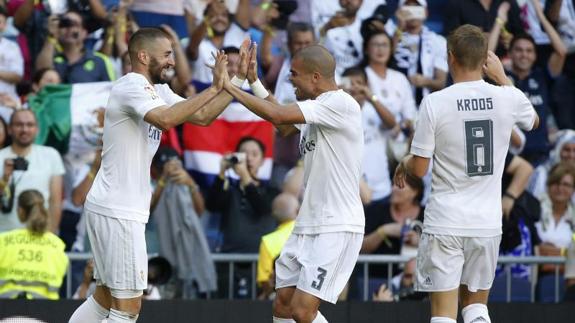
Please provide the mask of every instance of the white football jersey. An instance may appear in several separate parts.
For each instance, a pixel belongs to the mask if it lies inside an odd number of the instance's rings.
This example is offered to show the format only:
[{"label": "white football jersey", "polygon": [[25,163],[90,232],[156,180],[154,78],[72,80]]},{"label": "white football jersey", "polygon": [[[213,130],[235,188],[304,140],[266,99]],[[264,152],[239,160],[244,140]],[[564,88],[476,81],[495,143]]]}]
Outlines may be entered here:
[{"label": "white football jersey", "polygon": [[342,231],[363,233],[365,221],[363,209],[359,194],[359,187],[364,143],[362,125],[362,116],[359,104],[348,94],[341,90],[324,92],[314,100],[309,100],[297,103],[306,121],[306,125],[297,125],[301,132],[300,153],[304,160],[304,197],[293,232],[300,234],[313,234]]},{"label": "white football jersey", "polygon": [[460,236],[487,237],[501,234],[502,219],[501,188],[502,175],[512,129],[515,124],[526,130],[532,129],[536,116],[536,112],[527,97],[519,90],[511,86],[495,86],[481,80],[457,83],[445,89],[426,96],[422,101],[410,153],[422,157],[433,158],[432,177],[432,191],[425,210],[424,223],[424,232],[435,234],[446,234]]},{"label": "white football jersey", "polygon": [[155,108],[162,106],[169,106],[184,99],[172,92],[166,84],[158,85],[151,85],[143,75],[136,73],[129,73],[114,82],[107,105],[105,115],[103,142],[102,163],[86,199],[85,208],[93,212],[112,217],[147,223],[152,192],[150,176],[150,168],[152,159],[156,152],[160,142],[162,131],[143,120],[146,113]]}]

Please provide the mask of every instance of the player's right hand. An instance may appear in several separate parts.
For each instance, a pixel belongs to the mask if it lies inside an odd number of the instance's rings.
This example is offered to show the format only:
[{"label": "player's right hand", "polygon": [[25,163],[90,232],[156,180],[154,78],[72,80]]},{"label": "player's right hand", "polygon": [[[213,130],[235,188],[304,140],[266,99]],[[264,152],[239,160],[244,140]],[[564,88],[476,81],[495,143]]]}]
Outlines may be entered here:
[{"label": "player's right hand", "polygon": [[246,79],[248,73],[248,69],[250,56],[250,49],[251,41],[249,37],[247,37],[242,43],[239,50],[240,56],[240,60],[238,73],[237,77],[244,80]]},{"label": "player's right hand", "polygon": [[505,73],[503,66],[501,62],[495,53],[489,50],[488,53],[485,64],[483,68],[484,73],[491,79],[498,83],[500,85],[509,85],[510,82]]},{"label": "player's right hand", "polygon": [[247,75],[248,82],[251,84],[257,81],[258,77],[257,70],[257,43],[254,42],[250,49],[249,54],[249,61]]}]

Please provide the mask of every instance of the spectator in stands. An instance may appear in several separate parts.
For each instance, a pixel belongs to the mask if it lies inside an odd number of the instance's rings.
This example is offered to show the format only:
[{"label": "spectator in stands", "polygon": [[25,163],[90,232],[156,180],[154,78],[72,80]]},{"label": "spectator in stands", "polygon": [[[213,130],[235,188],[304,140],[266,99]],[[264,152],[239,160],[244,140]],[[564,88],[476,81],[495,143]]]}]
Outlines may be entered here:
[{"label": "spectator in stands", "polygon": [[340,5],[344,11],[334,16],[321,28],[320,33],[321,37],[324,38],[324,45],[334,57],[336,61],[336,75],[340,75],[347,68],[356,65],[361,62],[364,52],[362,49],[362,40],[360,30],[362,20],[356,16],[357,13],[362,4],[363,0],[340,0]]},{"label": "spectator in stands", "polygon": [[[537,6],[542,8],[548,20],[552,11],[559,11],[560,9],[562,0],[557,1],[553,0],[529,0],[527,1],[517,2],[521,13],[520,17],[525,33],[526,33],[532,36],[536,44],[537,60],[536,65],[538,66],[545,67],[549,56],[553,51],[550,38],[543,27],[543,23],[539,15]],[[558,28],[560,26],[556,25],[554,26]]]},{"label": "spectator in stands", "polygon": [[3,174],[0,183],[0,198],[2,209],[0,216],[0,232],[17,228],[22,226],[17,219],[17,208],[14,204],[15,197],[25,190],[36,189],[46,197],[46,204],[50,218],[50,228],[51,232],[57,232],[60,224],[63,182],[64,167],[59,153],[53,148],[34,144],[38,129],[37,121],[33,112],[29,110],[17,110],[11,117],[9,128],[13,141],[11,145],[0,150],[0,173]]},{"label": "spectator in stands", "polygon": [[17,211],[19,219],[25,227],[6,232],[0,234],[0,298],[49,299],[55,300],[59,298],[58,291],[62,283],[68,264],[68,259],[64,251],[64,244],[57,236],[50,232],[50,216],[44,206],[45,202],[41,193],[36,190],[24,190],[18,197]]},{"label": "spectator in stands", "polygon": [[239,48],[243,40],[248,37],[247,30],[250,26],[251,21],[250,16],[250,7],[249,0],[240,0],[235,15],[231,15],[228,9],[224,3],[217,1],[211,1],[205,10],[204,21],[198,25],[190,35],[190,41],[186,50],[189,59],[193,61],[193,79],[196,85],[196,89],[200,91],[211,84],[212,80],[212,71],[204,64],[213,62],[212,52],[225,47],[234,47]]},{"label": "spectator in stands", "polygon": [[563,0],[548,0],[550,9],[547,11],[550,22],[557,28],[563,42],[567,48],[567,56],[562,76],[556,80],[553,92],[553,96],[555,101],[555,112],[557,125],[561,129],[575,129],[575,5],[573,1]]},{"label": "spectator in stands", "polygon": [[282,249],[293,229],[299,208],[299,203],[297,199],[294,195],[287,193],[281,193],[272,201],[272,215],[280,225],[274,231],[262,237],[259,249],[257,280],[258,285],[261,289],[258,299],[267,300],[273,294],[275,285],[271,279],[273,276],[275,259],[279,256]]},{"label": "spectator in stands", "polygon": [[51,68],[45,68],[36,71],[32,77],[32,81],[31,86],[26,90],[29,92],[22,93],[21,97],[14,99],[8,96],[2,96],[1,99],[4,105],[13,109],[16,110],[23,108],[28,108],[28,101],[31,96],[39,93],[46,85],[51,84],[59,84],[61,83],[59,74],[55,69]]},{"label": "spectator in stands", "polygon": [[[393,185],[391,196],[389,200],[381,210],[382,212],[378,214],[366,214],[365,230],[365,234],[362,246],[360,252],[366,254],[409,254],[415,256],[412,251],[417,247],[419,240],[418,234],[413,229],[412,224],[417,223],[415,220],[423,220],[424,209],[420,204],[423,197],[424,184],[422,180],[414,176],[408,176],[406,179],[406,185],[403,189]],[[369,277],[376,282],[387,278],[387,266],[383,265],[371,265],[369,268]]]},{"label": "spectator in stands", "polygon": [[11,145],[11,137],[8,130],[8,126],[6,122],[2,119],[0,117],[0,149],[4,148],[10,145]]},{"label": "spectator in stands", "polygon": [[[548,158],[549,148],[547,121],[547,113],[550,109],[550,87],[552,80],[560,75],[565,61],[566,49],[558,34],[543,13],[543,9],[538,0],[533,2],[535,9],[544,29],[550,38],[553,50],[544,69],[535,67],[536,57],[536,44],[533,38],[527,34],[516,34],[511,41],[509,51],[509,56],[511,60],[511,69],[507,74],[513,81],[516,87],[523,91],[536,109],[541,121],[541,126],[537,129],[526,133],[526,143],[521,155],[536,167]],[[501,30],[500,26],[496,24],[490,36],[490,47],[494,48],[492,40],[497,37]]]},{"label": "spectator in stands", "polygon": [[424,25],[427,14],[420,16],[416,16],[421,8],[427,9],[427,0],[401,0],[399,3],[399,8],[396,15],[397,19],[397,27],[393,36],[395,65],[399,71],[405,74],[409,79],[413,88],[416,103],[418,106],[423,97],[433,91],[442,90],[445,86],[448,72],[446,42],[445,38],[435,33]]},{"label": "spectator in stands", "polygon": [[[547,183],[547,194],[540,198],[541,204],[541,219],[535,225],[542,242],[539,246],[539,254],[545,256],[556,256],[565,255],[566,250],[570,247],[575,223],[575,210],[571,201],[571,197],[575,191],[575,166],[570,163],[559,163],[551,169]],[[543,265],[543,270],[554,272],[554,265],[548,266]]]},{"label": "spectator in stands", "polygon": [[417,292],[414,289],[414,278],[416,266],[415,257],[404,264],[403,271],[399,274],[393,277],[390,284],[382,284],[379,288],[376,293],[373,294],[373,301],[380,302],[389,302],[407,300],[423,300],[427,295],[427,293]]},{"label": "spectator in stands", "polygon": [[[324,26],[329,23],[336,26],[342,23],[342,20],[346,19],[339,0],[300,0],[300,7],[303,7],[301,2],[306,1],[304,2],[309,8],[311,17],[303,21],[309,21],[314,28],[316,36],[324,37],[326,29]],[[370,0],[368,1],[363,1],[356,15],[360,20],[364,20],[377,14],[385,15],[384,19],[387,19],[387,9],[386,0]]]},{"label": "spectator in stands", "polygon": [[539,199],[544,195],[547,190],[547,181],[550,170],[557,164],[561,162],[566,162],[575,163],[575,130],[562,130],[557,134],[557,138],[553,149],[550,153],[548,161],[541,165],[537,166],[529,182],[528,189],[533,195]]},{"label": "spectator in stands", "polygon": [[123,69],[123,58],[127,56],[129,61],[128,48],[128,40],[131,35],[138,30],[139,26],[134,22],[132,16],[129,14],[126,1],[120,1],[117,7],[113,8],[109,14],[108,23],[103,36],[99,43],[101,44],[96,43],[94,48],[99,48],[98,51],[103,54],[109,57],[114,67],[114,71],[115,75],[123,75],[127,74],[127,71]]},{"label": "spectator in stands", "polygon": [[[6,97],[19,103],[19,99],[16,90],[16,84],[21,81],[24,71],[24,64],[22,55],[19,47],[17,43],[4,37],[3,34],[7,27],[7,14],[4,8],[0,6],[0,117],[4,119],[4,121],[8,121],[13,110],[13,107],[6,106],[4,102]],[[20,106],[16,106],[18,109]]]},{"label": "spectator in stands", "polygon": [[51,16],[48,25],[49,35],[46,39],[42,48],[36,59],[36,69],[47,68],[53,68],[59,73],[63,83],[78,83],[87,82],[110,81],[115,79],[114,69],[109,58],[105,55],[87,48],[84,43],[86,39],[87,33],[82,16],[78,13],[73,11],[69,11],[59,17]]},{"label": "spectator in stands", "polygon": [[167,1],[147,0],[133,0],[130,9],[138,25],[142,27],[157,27],[161,25],[168,25],[175,31],[179,38],[183,38],[187,36],[188,29],[184,12],[184,0]]},{"label": "spectator in stands", "polygon": [[406,76],[396,70],[389,68],[389,63],[392,53],[392,41],[388,34],[382,30],[376,30],[365,34],[363,45],[364,58],[362,64],[365,69],[369,86],[378,101],[388,110],[393,114],[395,118],[396,126],[389,131],[386,131],[386,135],[392,146],[390,147],[393,152],[394,162],[401,159],[407,151],[407,138],[411,135],[413,127],[412,125],[416,112],[416,108],[412,88]]},{"label": "spectator in stands", "polygon": [[[219,175],[214,182],[208,193],[206,203],[207,209],[213,212],[220,212],[222,216],[221,225],[221,230],[223,234],[223,244],[220,251],[227,253],[257,253],[262,236],[273,231],[277,227],[277,222],[271,215],[271,202],[279,192],[274,188],[259,180],[257,174],[263,163],[265,148],[262,142],[252,137],[243,137],[237,145],[236,154],[227,154],[221,159]],[[250,292],[248,287],[251,282],[251,271],[249,266],[245,268],[238,268],[235,280],[245,286],[245,290],[234,288],[238,297],[249,297]],[[239,176],[239,181],[231,181],[226,174],[230,169]],[[227,288],[225,279],[220,279],[219,283],[224,285],[217,289],[223,293]]]},{"label": "spectator in stands", "polygon": [[[499,44],[497,52],[498,55],[504,53],[507,48],[500,45],[509,44],[513,36],[524,32],[520,18],[520,12],[516,1],[498,0],[489,0],[485,1],[469,0],[450,0],[446,6],[444,25],[445,34],[448,34],[458,27],[465,24],[469,24],[477,26],[482,29],[484,33],[489,34],[495,24],[501,25],[505,32],[501,33],[498,42]],[[501,18],[503,17],[498,17],[498,11],[501,6],[506,6],[510,5],[507,21]]]},{"label": "spectator in stands", "polygon": [[365,207],[365,211],[366,217],[379,217],[385,210],[388,206],[389,195],[391,194],[392,186],[388,164],[387,153],[387,145],[385,131],[396,126],[395,116],[382,104],[367,85],[367,77],[363,68],[359,67],[353,67],[345,70],[342,75],[344,90],[350,94],[359,103],[362,110],[362,114],[365,146],[363,160],[363,178],[371,191],[370,199]]},{"label": "spectator in stands", "polygon": [[[541,243],[534,223],[540,218],[540,206],[538,200],[525,190],[530,177],[533,171],[533,167],[525,159],[508,153],[505,162],[502,190],[503,194],[502,201],[503,215],[502,236],[500,248],[500,255],[517,256],[531,256],[535,255],[535,247]],[[531,273],[531,266],[524,264],[515,264],[511,265],[512,277],[524,279],[530,279]],[[496,276],[505,274],[503,266],[498,266],[496,272]]]}]

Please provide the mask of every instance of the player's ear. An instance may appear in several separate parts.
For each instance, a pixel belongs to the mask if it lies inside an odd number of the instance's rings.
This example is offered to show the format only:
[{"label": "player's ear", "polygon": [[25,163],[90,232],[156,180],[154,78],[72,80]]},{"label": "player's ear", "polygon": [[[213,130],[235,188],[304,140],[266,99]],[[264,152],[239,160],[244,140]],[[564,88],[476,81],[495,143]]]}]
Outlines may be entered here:
[{"label": "player's ear", "polygon": [[137,56],[139,61],[144,65],[148,65],[150,57],[149,56],[148,52],[145,50],[140,50]]},{"label": "player's ear", "polygon": [[321,78],[321,74],[318,72],[313,72],[312,77],[314,83],[317,83]]}]

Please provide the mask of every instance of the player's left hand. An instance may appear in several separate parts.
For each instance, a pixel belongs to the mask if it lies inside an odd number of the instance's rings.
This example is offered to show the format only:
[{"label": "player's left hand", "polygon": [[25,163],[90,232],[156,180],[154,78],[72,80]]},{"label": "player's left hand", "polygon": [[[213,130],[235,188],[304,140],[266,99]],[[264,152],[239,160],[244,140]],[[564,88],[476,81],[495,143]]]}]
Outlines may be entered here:
[{"label": "player's left hand", "polygon": [[247,76],[248,82],[251,84],[257,81],[258,77],[257,70],[257,43],[254,42],[251,47],[249,53],[249,62]]},{"label": "player's left hand", "polygon": [[227,55],[225,55],[223,51],[217,51],[217,55],[212,52],[212,56],[215,61],[214,65],[205,64],[206,66],[212,70],[213,80],[212,86],[214,86],[218,92],[223,89],[227,78],[229,82],[229,78],[227,70]]},{"label": "player's left hand", "polygon": [[247,76],[249,63],[250,49],[251,41],[249,37],[247,37],[242,43],[239,50],[240,57],[240,61],[239,66],[237,77],[241,79],[245,80]]},{"label": "player's left hand", "polygon": [[401,161],[396,168],[394,175],[393,181],[395,185],[396,185],[400,188],[403,188],[405,185],[405,179],[407,171],[407,163],[411,155],[407,155],[409,156],[404,157]]},{"label": "player's left hand", "polygon": [[409,79],[412,84],[416,87],[426,87],[428,82],[428,79],[421,74],[415,74],[411,76],[410,75]]}]

